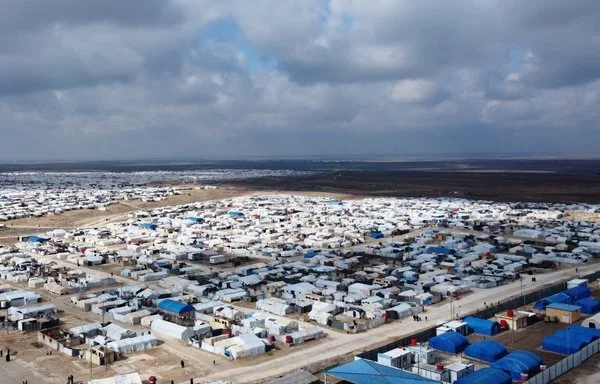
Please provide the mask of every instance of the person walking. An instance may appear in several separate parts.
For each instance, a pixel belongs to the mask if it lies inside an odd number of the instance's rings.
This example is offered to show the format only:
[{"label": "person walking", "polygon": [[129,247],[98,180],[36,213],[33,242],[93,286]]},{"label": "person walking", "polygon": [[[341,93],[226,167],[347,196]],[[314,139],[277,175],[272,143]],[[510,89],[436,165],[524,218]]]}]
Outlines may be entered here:
[{"label": "person walking", "polygon": [[185,366],[184,360],[181,360],[181,364],[180,362],[181,366],[181,368],[184,368]]}]

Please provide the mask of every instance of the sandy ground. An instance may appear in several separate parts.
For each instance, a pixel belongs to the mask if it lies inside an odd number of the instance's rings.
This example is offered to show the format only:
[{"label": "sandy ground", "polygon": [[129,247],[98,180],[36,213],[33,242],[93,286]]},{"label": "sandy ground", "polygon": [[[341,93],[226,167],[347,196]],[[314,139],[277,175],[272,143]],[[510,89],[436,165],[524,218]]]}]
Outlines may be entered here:
[{"label": "sandy ground", "polygon": [[552,382],[556,384],[596,384],[600,383],[600,354],[598,354],[583,363],[582,365],[568,372]]},{"label": "sandy ground", "polygon": [[590,222],[599,223],[600,223],[600,213],[596,213],[583,211],[567,211],[566,213],[568,217],[574,220],[582,220]]}]

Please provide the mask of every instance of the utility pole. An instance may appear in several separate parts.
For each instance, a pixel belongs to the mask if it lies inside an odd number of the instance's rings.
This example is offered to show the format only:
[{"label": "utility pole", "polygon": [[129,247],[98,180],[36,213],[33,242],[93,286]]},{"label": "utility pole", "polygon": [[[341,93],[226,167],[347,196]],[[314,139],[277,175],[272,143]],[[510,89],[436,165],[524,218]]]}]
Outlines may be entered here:
[{"label": "utility pole", "polygon": [[522,301],[523,301],[522,305],[525,306],[525,299],[523,290],[524,286],[523,281],[523,277],[521,274],[520,278],[521,292]]},{"label": "utility pole", "polygon": [[89,358],[89,362],[90,362],[89,366],[90,370],[90,381],[94,380],[93,379],[92,362],[92,352],[91,348],[92,347],[88,348]]}]

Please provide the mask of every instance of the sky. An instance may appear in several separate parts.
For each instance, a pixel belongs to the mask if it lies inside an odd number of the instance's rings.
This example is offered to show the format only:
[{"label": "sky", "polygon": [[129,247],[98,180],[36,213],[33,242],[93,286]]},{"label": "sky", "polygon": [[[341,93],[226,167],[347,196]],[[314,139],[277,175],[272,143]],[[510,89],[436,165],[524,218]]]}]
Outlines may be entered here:
[{"label": "sky", "polygon": [[409,1],[397,0],[207,0],[3,0],[0,15],[0,161],[47,160],[107,160],[160,158],[347,157],[367,155],[439,155],[568,153],[585,155],[600,154],[600,0],[516,0]]}]

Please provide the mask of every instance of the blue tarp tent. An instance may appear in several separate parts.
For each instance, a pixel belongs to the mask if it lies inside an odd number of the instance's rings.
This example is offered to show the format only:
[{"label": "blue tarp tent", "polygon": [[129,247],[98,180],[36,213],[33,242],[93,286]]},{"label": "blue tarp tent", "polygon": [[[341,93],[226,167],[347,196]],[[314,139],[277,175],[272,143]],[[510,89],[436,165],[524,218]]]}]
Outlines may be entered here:
[{"label": "blue tarp tent", "polygon": [[593,314],[599,311],[600,311],[600,301],[590,297],[586,298],[584,298],[577,301],[576,304],[577,305],[581,307],[581,312],[585,314]]},{"label": "blue tarp tent", "polygon": [[513,380],[521,380],[521,373],[527,374],[531,377],[539,372],[542,361],[538,356],[530,352],[522,350],[516,350],[492,364],[491,367],[503,370],[509,374]]},{"label": "blue tarp tent", "polygon": [[537,310],[545,310],[547,305],[554,303],[569,303],[571,302],[571,298],[567,295],[566,294],[561,292],[561,293],[556,294],[537,301],[534,307]]},{"label": "blue tarp tent", "polygon": [[194,312],[195,310],[193,306],[186,304],[170,299],[166,299],[159,302],[157,306],[162,310],[166,311],[180,315],[184,313]]},{"label": "blue tarp tent", "polygon": [[576,286],[576,287],[569,289],[563,292],[571,299],[570,304],[575,304],[578,300],[590,297],[591,296],[591,292],[589,288],[585,286]]},{"label": "blue tarp tent", "polygon": [[484,368],[476,371],[455,381],[454,384],[488,384],[492,383],[495,384],[511,384],[512,382],[511,376],[499,369],[489,368]]},{"label": "blue tarp tent", "polygon": [[559,337],[555,335],[549,335],[544,338],[542,345],[543,349],[547,351],[565,355],[572,354],[578,351],[585,346],[585,342],[574,340],[569,340],[565,338]]},{"label": "blue tarp tent", "polygon": [[140,226],[145,229],[149,229],[154,230],[157,228],[157,225],[153,223],[142,223]]},{"label": "blue tarp tent", "polygon": [[478,360],[490,363],[490,364],[498,360],[503,357],[507,354],[507,349],[501,344],[496,341],[492,340],[482,340],[471,345],[466,348],[464,352],[465,356]]},{"label": "blue tarp tent", "polygon": [[354,384],[434,384],[440,384],[440,382],[422,377],[399,369],[379,364],[370,360],[360,359],[350,363],[335,367],[327,371],[327,374]]},{"label": "blue tarp tent", "polygon": [[568,341],[572,340],[583,341],[586,345],[590,343],[596,339],[596,337],[590,333],[586,333],[569,330],[559,330],[553,335],[567,339]]},{"label": "blue tarp tent", "polygon": [[376,231],[371,233],[370,236],[373,239],[380,239],[384,237],[383,233],[381,232]]},{"label": "blue tarp tent", "polygon": [[567,329],[572,332],[578,332],[593,335],[596,339],[600,338],[600,329],[596,329],[580,326],[582,325],[569,325]]},{"label": "blue tarp tent", "polygon": [[48,241],[48,239],[44,238],[34,235],[27,237],[27,242],[34,243],[44,243]]},{"label": "blue tarp tent", "polygon": [[453,249],[451,249],[443,247],[432,246],[427,248],[427,252],[430,253],[440,254],[451,255],[456,253],[457,252]]},{"label": "blue tarp tent", "polygon": [[462,335],[453,331],[449,331],[434,337],[429,340],[429,345],[430,347],[440,351],[455,354],[462,352],[469,344],[467,339]]},{"label": "blue tarp tent", "polygon": [[473,332],[479,334],[492,336],[500,332],[501,328],[499,322],[484,319],[476,318],[477,317],[468,316],[464,320],[467,324],[468,328]]}]

